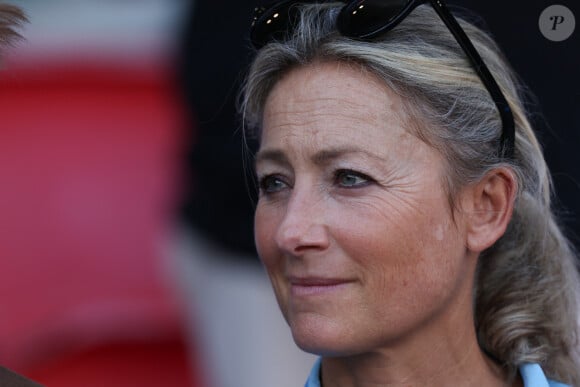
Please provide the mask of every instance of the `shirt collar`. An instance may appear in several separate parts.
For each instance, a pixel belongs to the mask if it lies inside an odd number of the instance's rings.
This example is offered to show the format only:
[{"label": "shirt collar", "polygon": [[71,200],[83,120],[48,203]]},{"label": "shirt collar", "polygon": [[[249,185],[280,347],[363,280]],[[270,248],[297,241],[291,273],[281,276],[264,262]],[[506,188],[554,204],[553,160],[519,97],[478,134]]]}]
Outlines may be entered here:
[{"label": "shirt collar", "polygon": [[[519,369],[521,375],[524,383],[524,387],[568,387],[567,385],[549,380],[548,380],[539,364],[531,363],[522,365]],[[305,387],[321,387],[320,380],[321,358],[318,358],[315,363],[306,382]]]},{"label": "shirt collar", "polygon": [[321,367],[321,358],[319,357],[316,361],[312,369],[305,385],[305,387],[321,387],[320,381],[321,377],[320,373]]}]

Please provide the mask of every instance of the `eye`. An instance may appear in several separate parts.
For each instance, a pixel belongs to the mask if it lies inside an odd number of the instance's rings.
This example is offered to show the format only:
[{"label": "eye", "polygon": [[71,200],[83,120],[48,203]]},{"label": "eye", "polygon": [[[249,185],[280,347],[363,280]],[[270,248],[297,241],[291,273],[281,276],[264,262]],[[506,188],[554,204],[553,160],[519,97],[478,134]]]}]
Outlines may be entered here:
[{"label": "eye", "polygon": [[281,191],[287,187],[287,185],[279,176],[275,175],[267,175],[261,178],[260,178],[259,182],[260,192],[267,195],[276,193]]},{"label": "eye", "polygon": [[344,170],[337,170],[334,177],[335,183],[339,186],[343,188],[360,188],[368,185],[374,180],[366,175],[362,173],[351,170]]}]

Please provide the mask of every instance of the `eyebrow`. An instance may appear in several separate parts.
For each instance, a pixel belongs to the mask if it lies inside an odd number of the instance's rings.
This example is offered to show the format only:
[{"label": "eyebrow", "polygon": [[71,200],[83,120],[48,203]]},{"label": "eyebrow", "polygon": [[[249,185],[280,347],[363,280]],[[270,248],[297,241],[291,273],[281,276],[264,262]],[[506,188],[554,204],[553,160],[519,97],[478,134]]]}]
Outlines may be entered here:
[{"label": "eyebrow", "polygon": [[[380,161],[384,161],[381,157],[365,150],[355,147],[347,147],[341,147],[324,149],[314,154],[311,158],[312,162],[317,165],[326,165],[332,161],[349,154],[361,154],[368,158],[374,159]],[[267,149],[265,150],[260,150],[255,157],[255,165],[266,161],[270,161],[285,166],[289,166],[290,162],[284,152],[280,149]]]},{"label": "eyebrow", "polygon": [[288,159],[282,150],[278,149],[268,149],[266,150],[259,150],[256,155],[254,164],[257,165],[260,163],[268,161],[278,164],[286,166],[290,164]]}]

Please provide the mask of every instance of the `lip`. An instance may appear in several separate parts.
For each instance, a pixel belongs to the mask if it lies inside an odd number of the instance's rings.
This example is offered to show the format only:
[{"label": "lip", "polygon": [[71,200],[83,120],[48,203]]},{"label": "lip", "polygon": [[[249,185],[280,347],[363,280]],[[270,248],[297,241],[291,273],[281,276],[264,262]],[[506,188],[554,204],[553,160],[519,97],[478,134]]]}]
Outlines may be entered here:
[{"label": "lip", "polygon": [[289,277],[289,281],[292,295],[299,297],[320,295],[335,292],[341,290],[355,281],[350,279],[319,277]]}]

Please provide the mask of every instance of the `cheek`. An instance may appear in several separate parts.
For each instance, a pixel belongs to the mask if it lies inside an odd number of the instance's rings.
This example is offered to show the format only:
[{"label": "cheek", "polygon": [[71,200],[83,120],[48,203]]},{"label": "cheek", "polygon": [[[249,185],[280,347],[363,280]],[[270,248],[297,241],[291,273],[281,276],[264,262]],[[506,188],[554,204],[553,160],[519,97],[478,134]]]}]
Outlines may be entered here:
[{"label": "cheek", "polygon": [[277,228],[277,219],[271,211],[265,211],[259,203],[255,213],[254,224],[255,242],[258,254],[259,254],[260,258],[267,269],[274,262],[272,262],[275,250],[274,240],[275,232]]},{"label": "cheek", "polygon": [[[453,278],[456,269],[455,265],[460,264],[463,250],[460,241],[445,209],[437,210],[430,210],[386,213],[377,211],[369,212],[365,211],[364,216],[358,216],[358,221],[335,220],[335,235],[344,250],[362,271],[363,281],[371,285],[373,294],[380,294],[380,297],[390,297],[394,295],[408,299],[420,296],[417,292],[421,293],[448,287],[447,280]],[[441,203],[435,203],[440,207]]]},{"label": "cheek", "polygon": [[276,211],[266,210],[258,204],[255,215],[254,224],[256,248],[261,261],[269,277],[278,304],[285,319],[288,320],[288,290],[284,280],[284,263],[283,258],[280,254],[275,239],[275,234],[279,225],[279,219],[276,214]]}]

